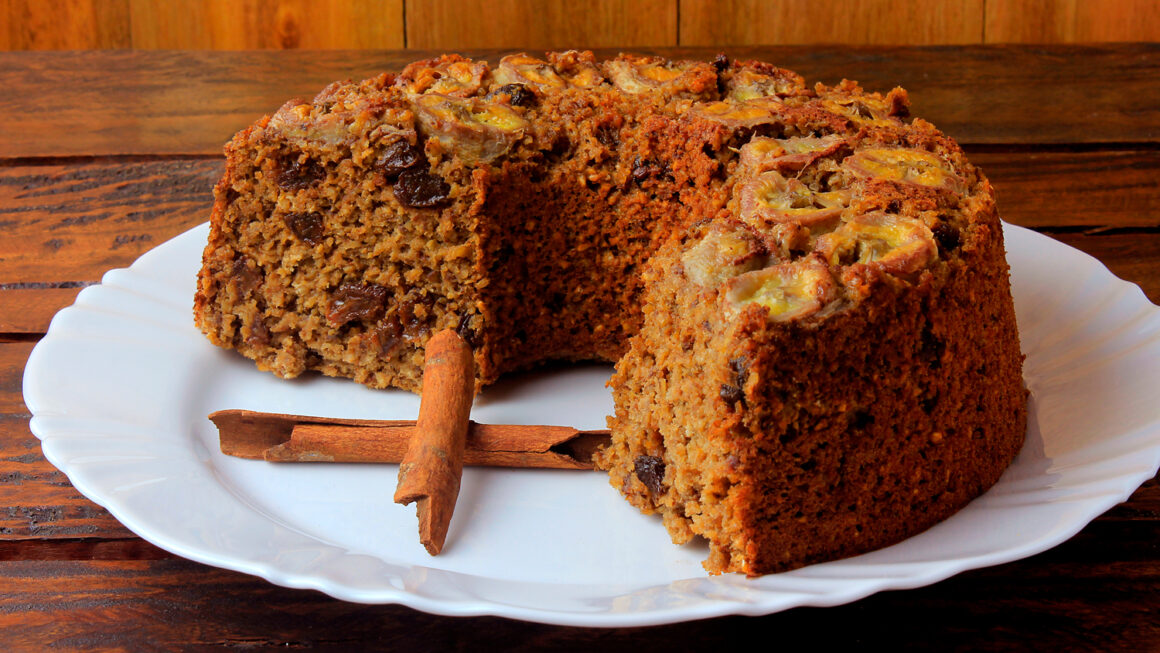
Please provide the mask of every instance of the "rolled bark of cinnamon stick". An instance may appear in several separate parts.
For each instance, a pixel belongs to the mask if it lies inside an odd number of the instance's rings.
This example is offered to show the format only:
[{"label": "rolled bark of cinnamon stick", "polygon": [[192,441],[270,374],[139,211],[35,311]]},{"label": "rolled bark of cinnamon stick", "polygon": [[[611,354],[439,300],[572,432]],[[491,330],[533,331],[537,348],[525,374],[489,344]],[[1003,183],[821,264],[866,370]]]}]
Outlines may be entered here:
[{"label": "rolled bark of cinnamon stick", "polygon": [[[403,460],[416,427],[415,420],[373,420],[306,416],[228,409],[212,413],[208,417],[218,427],[221,452],[236,457],[282,463],[344,463],[397,464]],[[609,444],[609,430],[582,431],[565,426],[487,424],[469,422],[464,462],[465,466],[591,470],[593,452]]]},{"label": "rolled bark of cinnamon stick", "polygon": [[416,501],[419,523],[420,541],[431,555],[437,555],[443,547],[460,488],[470,410],[474,393],[474,361],[470,347],[454,330],[444,330],[427,341],[419,417],[406,454],[399,468],[399,480],[393,501],[406,505]]}]

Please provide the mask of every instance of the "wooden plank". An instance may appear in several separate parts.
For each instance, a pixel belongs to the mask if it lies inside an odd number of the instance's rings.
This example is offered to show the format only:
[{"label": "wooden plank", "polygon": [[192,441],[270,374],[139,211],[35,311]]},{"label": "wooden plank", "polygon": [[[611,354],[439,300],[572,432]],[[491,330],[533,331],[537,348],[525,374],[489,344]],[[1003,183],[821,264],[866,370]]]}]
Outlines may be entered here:
[{"label": "wooden plank", "polygon": [[[3,284],[94,281],[106,270],[127,265],[145,251],[208,219],[212,200],[212,187],[223,171],[223,161],[194,159],[105,163],[97,162],[62,165],[0,167],[0,223],[6,230],[6,238],[0,241],[0,280]],[[0,323],[15,323],[17,316],[0,317]],[[56,292],[51,299],[58,302],[65,298]],[[1,314],[17,308],[5,306]]]},{"label": "wooden plank", "polygon": [[0,342],[0,415],[7,414],[26,415],[28,410],[23,401],[22,388],[24,367],[35,344],[34,342]]},{"label": "wooden plank", "polygon": [[130,46],[129,14],[129,0],[0,0],[0,50],[69,50],[123,48]]},{"label": "wooden plank", "polygon": [[[687,650],[692,641],[743,641],[777,632],[780,646],[821,648],[948,650],[978,651],[993,650],[1089,650],[1095,641],[1101,650],[1152,650],[1160,635],[1160,568],[1155,561],[1156,522],[1096,522],[1069,542],[1028,560],[967,572],[929,587],[880,593],[851,604],[821,609],[801,609],[755,618],[733,617],[647,628],[571,628],[531,624],[491,617],[450,619],[389,605],[374,606],[340,602],[314,592],[277,587],[257,578],[177,559],[118,561],[99,560],[0,562],[0,627],[16,649],[75,645],[80,641],[108,650],[188,648],[189,644],[227,648],[286,647],[333,650],[460,650],[466,641],[478,650]],[[896,615],[906,615],[906,628],[899,629]]]},{"label": "wooden plank", "polygon": [[[234,133],[295,96],[311,96],[335,79],[368,77],[381,70],[395,70],[429,53],[401,51],[383,52],[74,52],[0,53],[0,84],[13,91],[0,96],[0,158],[144,154],[216,154]],[[729,55],[772,61],[798,71],[811,81],[834,83],[845,77],[861,80],[868,89],[887,90],[898,84],[910,89],[915,114],[930,120],[964,143],[977,144],[1073,143],[1160,143],[1160,51],[1160,44],[1129,44],[1085,47],[812,48],[794,47],[728,48]],[[718,49],[663,49],[666,55],[711,59]],[[481,53],[495,61],[499,52]]]},{"label": "wooden plank", "polygon": [[892,45],[937,45],[982,43],[983,35],[983,0],[848,0],[839,4],[812,0],[680,0],[680,46],[697,46],[805,44]]},{"label": "wooden plank", "polygon": [[1160,193],[1156,193],[1156,179],[1160,177],[1160,150],[1064,152],[969,152],[970,159],[983,170],[995,187],[1001,214],[1007,221],[1030,227],[1072,227],[1095,228],[1113,225],[1118,228],[1160,228]]},{"label": "wooden plank", "polygon": [[[8,548],[0,551],[0,559],[12,559],[21,555],[13,542],[24,540],[88,539],[97,538],[134,538],[133,534],[102,508],[81,495],[69,482],[66,476],[44,459],[39,442],[28,429],[28,415],[0,414],[0,521],[0,542],[10,542]],[[0,345],[1,350],[9,345]]]},{"label": "wooden plank", "polygon": [[544,2],[540,0],[423,0],[405,4],[408,48],[458,51],[467,48],[501,48],[562,49],[657,46],[677,46],[677,0],[572,0],[568,2]]},{"label": "wooden plank", "polygon": [[72,304],[82,287],[77,286],[61,288],[51,287],[25,287],[6,289],[0,283],[0,334],[30,334],[43,333],[57,311]]},{"label": "wooden plank", "polygon": [[987,2],[985,9],[985,40],[989,43],[1073,43],[1127,41],[1160,41],[1160,14],[1155,0],[1005,0],[998,2]]},{"label": "wooden plank", "polygon": [[260,49],[329,49],[404,48],[403,0],[130,0],[132,32],[132,47],[139,49],[204,49],[227,50]]}]

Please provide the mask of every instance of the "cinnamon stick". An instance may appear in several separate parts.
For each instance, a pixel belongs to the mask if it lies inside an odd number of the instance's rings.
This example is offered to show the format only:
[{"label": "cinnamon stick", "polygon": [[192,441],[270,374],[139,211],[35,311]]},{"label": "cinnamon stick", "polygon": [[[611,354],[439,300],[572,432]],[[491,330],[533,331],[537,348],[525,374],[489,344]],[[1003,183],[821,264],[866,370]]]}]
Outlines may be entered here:
[{"label": "cinnamon stick", "polygon": [[[324,462],[381,464],[402,462],[417,423],[413,420],[361,420],[291,415],[231,409],[211,413],[208,418],[218,426],[221,452],[237,457],[275,462]],[[590,470],[592,452],[609,442],[609,432],[605,430],[582,431],[565,426],[482,424],[469,421],[464,462],[468,466],[485,466]]]},{"label": "cinnamon stick", "polygon": [[469,346],[454,330],[444,330],[432,337],[426,345],[421,402],[418,420],[407,451],[400,466],[394,501],[404,505],[416,502],[419,522],[420,541],[431,555],[437,555],[442,549],[459,491],[465,452],[470,410],[474,393],[474,360]]}]

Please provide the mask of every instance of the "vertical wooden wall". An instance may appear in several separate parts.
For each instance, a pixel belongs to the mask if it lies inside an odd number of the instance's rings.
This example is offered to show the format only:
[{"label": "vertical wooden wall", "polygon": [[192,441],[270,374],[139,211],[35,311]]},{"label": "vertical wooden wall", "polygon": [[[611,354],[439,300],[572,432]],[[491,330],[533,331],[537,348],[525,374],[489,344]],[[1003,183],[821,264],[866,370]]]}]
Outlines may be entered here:
[{"label": "vertical wooden wall", "polygon": [[864,44],[951,44],[1015,42],[1160,41],[1160,3],[1155,0],[0,0],[0,50],[128,48],[151,49],[356,49],[524,47],[531,48],[700,45],[705,46],[825,43]]}]

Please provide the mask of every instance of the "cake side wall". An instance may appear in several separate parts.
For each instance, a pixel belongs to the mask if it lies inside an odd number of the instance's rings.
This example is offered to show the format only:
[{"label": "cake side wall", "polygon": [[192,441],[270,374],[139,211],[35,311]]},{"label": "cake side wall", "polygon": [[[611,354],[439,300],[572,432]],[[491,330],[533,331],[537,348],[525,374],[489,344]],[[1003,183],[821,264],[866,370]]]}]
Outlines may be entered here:
[{"label": "cake side wall", "polygon": [[408,109],[372,81],[329,88],[313,103],[291,102],[278,113],[238,135],[227,148],[227,172],[217,187],[214,213],[194,310],[198,324],[217,345],[230,347],[257,361],[259,366],[289,379],[309,370],[353,378],[372,387],[396,386],[418,390],[425,339],[441,328],[459,329],[470,339],[482,313],[477,290],[482,275],[475,245],[478,184],[469,174],[445,180],[447,200],[428,208],[405,207],[393,191],[397,180],[385,178],[383,159],[392,144],[419,145]]}]

